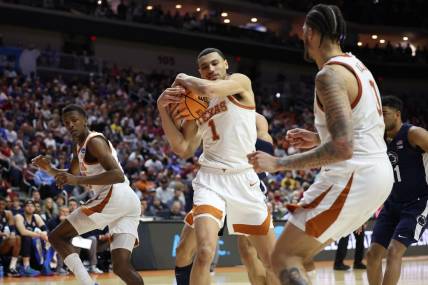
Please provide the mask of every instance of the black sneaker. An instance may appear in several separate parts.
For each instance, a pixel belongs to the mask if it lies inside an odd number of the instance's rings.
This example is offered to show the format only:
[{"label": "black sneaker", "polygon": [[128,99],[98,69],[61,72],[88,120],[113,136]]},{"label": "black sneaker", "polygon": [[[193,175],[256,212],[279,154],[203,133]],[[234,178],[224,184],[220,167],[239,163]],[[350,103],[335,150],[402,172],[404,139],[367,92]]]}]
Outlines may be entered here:
[{"label": "black sneaker", "polygon": [[345,271],[349,270],[350,268],[351,267],[347,265],[342,263],[343,264],[335,264],[334,266],[334,270]]},{"label": "black sneaker", "polygon": [[355,269],[359,269],[366,270],[367,268],[365,264],[361,263],[356,263],[358,264],[354,264],[353,267]]},{"label": "black sneaker", "polygon": [[21,277],[21,275],[16,268],[12,268],[14,269],[9,269],[8,276],[11,277]]}]

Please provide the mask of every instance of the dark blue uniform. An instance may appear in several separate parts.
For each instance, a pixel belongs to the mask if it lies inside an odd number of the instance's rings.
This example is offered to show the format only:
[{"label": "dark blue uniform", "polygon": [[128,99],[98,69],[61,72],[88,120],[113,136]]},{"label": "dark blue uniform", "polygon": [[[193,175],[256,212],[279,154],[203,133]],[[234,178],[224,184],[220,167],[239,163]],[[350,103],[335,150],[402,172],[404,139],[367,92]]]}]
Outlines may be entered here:
[{"label": "dark blue uniform", "polygon": [[[0,213],[0,232],[4,232],[6,228],[6,227],[10,226],[8,224],[7,216],[6,218],[6,213],[4,212],[2,213]],[[0,239],[0,245],[3,239],[3,236],[1,236]]]},{"label": "dark blue uniform", "polygon": [[378,217],[373,230],[372,242],[378,243],[387,248],[392,238],[407,246],[418,241],[426,227],[428,212],[428,184],[427,180],[428,168],[428,153],[424,153],[421,149],[411,146],[408,141],[408,133],[412,125],[405,123],[392,141],[387,143],[388,153],[394,172],[394,182],[392,191]]},{"label": "dark blue uniform", "polygon": [[[273,144],[269,142],[259,139],[257,139],[255,147],[256,149],[267,153],[273,155],[274,153],[274,151]],[[260,181],[260,187],[263,193],[266,194],[268,190],[263,180],[267,177],[267,173],[265,172],[261,172],[263,173],[258,173],[258,174]]]}]

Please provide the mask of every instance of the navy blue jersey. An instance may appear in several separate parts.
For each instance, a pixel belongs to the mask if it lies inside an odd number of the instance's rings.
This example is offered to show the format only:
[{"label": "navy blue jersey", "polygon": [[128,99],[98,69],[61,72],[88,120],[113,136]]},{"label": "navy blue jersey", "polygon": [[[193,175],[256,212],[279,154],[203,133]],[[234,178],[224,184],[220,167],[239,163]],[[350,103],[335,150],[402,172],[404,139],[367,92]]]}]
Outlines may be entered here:
[{"label": "navy blue jersey", "polygon": [[[273,144],[269,142],[259,139],[257,139],[255,147],[257,151],[258,150],[268,153],[272,155],[274,154],[274,151]],[[262,173],[258,173],[259,178],[261,182],[260,185],[260,187],[263,193],[267,193],[267,189],[263,181],[267,176],[267,172],[260,172]]]},{"label": "navy blue jersey", "polygon": [[5,227],[8,226],[8,221],[6,216],[6,212],[2,212],[1,214],[0,212],[0,232],[3,232]]},{"label": "navy blue jersey", "polygon": [[394,182],[392,191],[388,199],[391,199],[395,202],[408,202],[416,200],[420,198],[428,196],[428,185],[427,181],[428,167],[428,154],[423,152],[421,149],[411,146],[408,140],[408,133],[412,125],[405,122],[393,140],[387,143],[387,150],[394,172],[395,181]]},{"label": "navy blue jersey", "polygon": [[31,217],[31,221],[30,222],[26,221],[28,220],[26,219],[24,214],[22,214],[22,216],[24,220],[24,227],[29,231],[34,232],[37,227],[36,218],[35,220],[35,216],[34,213]]},{"label": "navy blue jersey", "polygon": [[[2,212],[4,213],[0,213],[0,232],[4,232],[5,229],[8,225],[8,221],[6,216],[6,212]],[[0,242],[2,241],[3,237],[0,237]]]}]

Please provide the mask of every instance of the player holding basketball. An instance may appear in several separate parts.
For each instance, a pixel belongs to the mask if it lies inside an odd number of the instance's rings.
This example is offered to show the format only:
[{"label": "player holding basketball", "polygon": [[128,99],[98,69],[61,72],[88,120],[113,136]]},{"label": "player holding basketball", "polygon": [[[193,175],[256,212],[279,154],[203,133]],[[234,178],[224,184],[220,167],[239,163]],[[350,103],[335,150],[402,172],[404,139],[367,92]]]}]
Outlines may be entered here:
[{"label": "player holding basketball", "polygon": [[[223,225],[226,213],[229,233],[250,235],[250,238],[266,268],[270,268],[269,259],[275,240],[271,218],[261,192],[259,179],[246,157],[246,152],[254,150],[257,137],[255,107],[255,102],[250,80],[243,74],[227,74],[228,63],[221,51],[210,48],[202,51],[198,57],[198,65],[201,78],[178,74],[172,88],[166,89],[158,99],[158,106],[164,131],[174,151],[182,157],[190,157],[203,142],[203,152],[199,160],[201,167],[193,182],[195,207],[193,217],[196,241],[196,254],[191,273],[190,284],[197,285],[210,284],[209,268],[217,245],[217,233]],[[186,90],[210,99],[208,108],[197,121],[186,121],[180,131],[166,108],[171,104],[177,103],[186,91],[178,86],[183,86]],[[274,276],[268,272],[270,280],[274,281]]]},{"label": "player holding basketball", "polygon": [[74,274],[82,285],[94,285],[93,281],[84,267],[79,257],[71,243],[71,238],[96,229],[102,229],[108,226],[112,237],[111,250],[113,270],[126,284],[139,285],[144,284],[142,278],[131,265],[130,259],[133,248],[138,239],[137,231],[141,209],[139,199],[131,188],[118,161],[116,152],[111,143],[100,133],[89,131],[87,124],[87,115],[83,108],[77,105],[68,105],[62,111],[62,118],[65,126],[70,133],[75,144],[70,170],[53,168],[48,158],[41,156],[34,158],[32,163],[55,177],[57,185],[61,187],[66,184],[87,186],[95,193],[95,197],[69,215],[64,221],[49,234],[49,241],[61,256],[68,267]]},{"label": "player holding basketball", "polygon": [[[427,175],[428,163],[428,133],[425,129],[402,122],[402,103],[400,99],[390,96],[382,98],[383,112],[386,129],[386,137],[389,157],[394,170],[395,178],[392,191],[378,217],[373,230],[372,243],[367,254],[367,269],[369,284],[374,285],[396,285],[400,277],[402,257],[409,246],[419,240],[426,227],[428,212],[428,179]],[[382,258],[386,255],[386,263],[385,275],[382,275]]]},{"label": "player holding basketball", "polygon": [[[195,252],[196,250],[196,239],[193,227],[193,215],[194,211],[192,210],[185,216],[185,223],[180,238],[180,242],[176,250],[176,263],[175,272],[177,285],[188,285],[190,280],[190,275]],[[258,257],[256,250],[247,237],[243,235],[239,235],[237,239],[239,253],[242,261],[246,268],[250,282],[253,285],[266,284],[266,271],[262,263]],[[260,114],[256,113],[256,123],[257,135],[256,150],[261,150],[273,154],[273,141],[268,132],[268,123],[265,117]],[[261,182],[261,188],[262,192],[266,192],[267,190],[265,185]],[[262,180],[266,175],[266,173],[260,173],[258,177]]]},{"label": "player holding basketball", "polygon": [[383,137],[385,127],[383,120],[379,92],[372,74],[355,56],[342,52],[340,45],[345,36],[345,22],[339,8],[335,6],[319,4],[313,7],[307,14],[303,28],[303,36],[305,47],[305,58],[315,61],[319,69],[315,81],[315,91],[314,106],[316,133],[300,129],[290,130],[287,134],[287,139],[293,146],[304,149],[311,149],[306,152],[282,158],[277,158],[261,152],[256,152],[249,155],[249,159],[257,171],[267,171],[272,172],[284,170],[316,168],[321,167],[318,179],[304,194],[303,200],[297,205],[289,205],[290,219],[276,245],[272,259],[273,268],[283,284],[311,284],[303,267],[303,263],[309,260],[329,243],[354,231],[364,223],[388,197],[393,183],[392,169],[386,154],[386,147]]}]

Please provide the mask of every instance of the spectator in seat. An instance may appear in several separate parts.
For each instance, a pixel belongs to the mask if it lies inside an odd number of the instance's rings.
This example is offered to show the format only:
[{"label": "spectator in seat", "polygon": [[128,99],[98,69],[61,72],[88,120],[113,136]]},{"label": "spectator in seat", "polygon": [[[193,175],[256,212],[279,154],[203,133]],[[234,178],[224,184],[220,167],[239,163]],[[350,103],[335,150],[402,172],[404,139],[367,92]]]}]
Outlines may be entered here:
[{"label": "spectator in seat", "polygon": [[15,220],[11,211],[6,210],[6,199],[0,196],[0,255],[5,256],[11,254],[11,258],[9,266],[8,275],[12,277],[17,277],[21,276],[17,270],[16,267],[21,247],[21,237],[16,235]]},{"label": "spectator in seat", "polygon": [[[16,227],[22,239],[21,254],[23,258],[23,276],[32,277],[39,276],[41,272],[44,275],[48,276],[53,274],[50,268],[50,264],[53,254],[53,248],[47,248],[46,243],[48,241],[47,228],[41,217],[37,214],[35,214],[35,203],[31,200],[27,200],[24,205],[24,213],[15,215],[16,223]],[[34,250],[35,254],[36,260],[42,267],[42,272],[36,270],[30,267],[30,262],[31,254]]]}]

